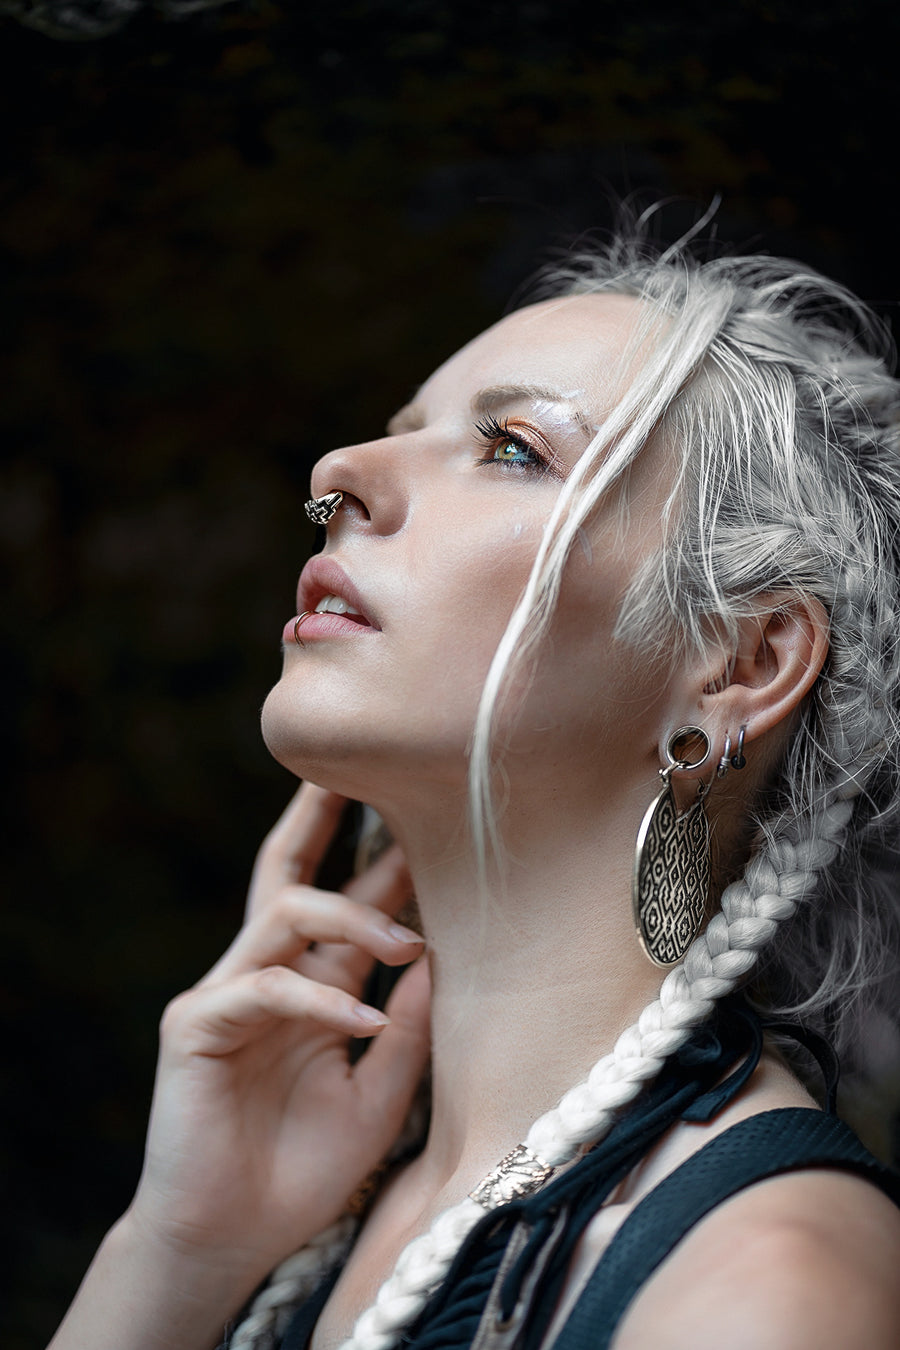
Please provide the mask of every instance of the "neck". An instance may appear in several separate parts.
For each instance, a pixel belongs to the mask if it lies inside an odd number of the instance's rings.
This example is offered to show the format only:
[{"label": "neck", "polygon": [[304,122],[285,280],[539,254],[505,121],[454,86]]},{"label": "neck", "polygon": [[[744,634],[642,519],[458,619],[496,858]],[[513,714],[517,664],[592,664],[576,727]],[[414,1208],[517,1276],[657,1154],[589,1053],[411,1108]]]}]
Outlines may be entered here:
[{"label": "neck", "polygon": [[[412,870],[429,950],[433,981],[432,1026],[433,1044],[432,1125],[420,1172],[429,1187],[471,1188],[571,1086],[578,1084],[658,991],[661,976],[640,951],[633,930],[630,890],[635,833],[647,800],[646,783],[633,792],[621,792],[598,820],[595,795],[574,794],[576,801],[515,810],[513,831],[506,820],[504,864],[483,878],[460,826],[436,839],[433,810],[418,829],[407,811],[395,828]],[[593,810],[577,805],[593,798]]]}]

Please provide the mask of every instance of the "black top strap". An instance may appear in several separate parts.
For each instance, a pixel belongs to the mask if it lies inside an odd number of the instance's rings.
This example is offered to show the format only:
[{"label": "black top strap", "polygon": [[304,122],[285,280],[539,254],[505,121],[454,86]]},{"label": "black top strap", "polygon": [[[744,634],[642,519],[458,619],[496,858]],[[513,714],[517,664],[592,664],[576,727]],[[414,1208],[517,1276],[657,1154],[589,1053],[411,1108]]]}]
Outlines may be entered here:
[{"label": "black top strap", "polygon": [[736,1193],[765,1178],[800,1168],[830,1166],[857,1172],[880,1187],[900,1206],[900,1176],[876,1161],[846,1125],[835,1117],[807,1108],[779,1108],[748,1118],[720,1134],[662,1181],[634,1208],[605,1251],[556,1341],[553,1350],[606,1350],[625,1310],[654,1271],[684,1237],[706,1214]]}]

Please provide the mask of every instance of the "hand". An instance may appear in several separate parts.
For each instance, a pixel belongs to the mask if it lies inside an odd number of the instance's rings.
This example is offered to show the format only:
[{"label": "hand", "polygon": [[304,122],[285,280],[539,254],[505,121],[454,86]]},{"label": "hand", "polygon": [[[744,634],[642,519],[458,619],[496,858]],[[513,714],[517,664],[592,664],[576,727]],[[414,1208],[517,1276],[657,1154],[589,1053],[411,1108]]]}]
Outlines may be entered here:
[{"label": "hand", "polygon": [[[169,1004],[162,1021],[161,1051],[144,1171],[127,1221],[166,1245],[201,1260],[223,1260],[251,1286],[280,1260],[339,1217],[349,1197],[390,1148],[401,1127],[428,1058],[429,979],[424,960],[402,974],[383,1015],[358,1001],[375,957],[390,965],[407,964],[422,953],[422,940],[390,919],[411,896],[410,879],[397,845],[337,895],[315,889],[312,882],[346,803],[338,795],[304,784],[263,845],[254,871],[245,923],[232,946],[201,982]],[[378,1036],[355,1066],[347,1058],[350,1038]]]}]

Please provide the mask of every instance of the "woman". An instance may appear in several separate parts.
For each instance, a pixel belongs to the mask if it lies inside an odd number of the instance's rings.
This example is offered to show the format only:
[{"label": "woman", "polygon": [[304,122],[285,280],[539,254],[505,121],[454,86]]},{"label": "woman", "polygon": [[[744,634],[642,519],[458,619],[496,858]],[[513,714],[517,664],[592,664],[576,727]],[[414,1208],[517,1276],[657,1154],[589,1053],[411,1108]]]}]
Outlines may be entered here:
[{"label": "woman", "polygon": [[[376,442],[328,453],[315,469],[310,514],[326,524],[326,545],[300,577],[297,617],[285,626],[283,675],[264,707],[263,731],[274,755],[307,782],[260,852],[244,928],[215,969],[167,1010],[144,1172],[132,1206],[104,1243],[52,1350],[214,1346],[234,1318],[233,1348],[398,1344],[552,1345],[801,1347],[896,1346],[900,1330],[896,1272],[900,1227],[888,1177],[822,1114],[793,1070],[734,990],[828,1032],[852,1067],[897,963],[898,904],[879,867],[897,832],[900,457],[896,392],[879,326],[851,296],[801,267],[760,257],[695,263],[681,250],[657,256],[632,239],[557,273],[538,301],[504,319],[444,364]],[[397,842],[338,896],[313,884],[346,796],[373,804]],[[430,1054],[432,1121],[419,1152],[397,1144]],[[372,960],[406,968],[382,1013],[363,1000]],[[726,1178],[692,1219],[680,1213],[702,1159]],[[352,1195],[391,1156],[356,1240]],[[428,943],[394,921],[414,890]],[[640,1278],[597,1292],[623,1251]],[[347,1048],[358,1037],[376,1039],[353,1063]]]}]

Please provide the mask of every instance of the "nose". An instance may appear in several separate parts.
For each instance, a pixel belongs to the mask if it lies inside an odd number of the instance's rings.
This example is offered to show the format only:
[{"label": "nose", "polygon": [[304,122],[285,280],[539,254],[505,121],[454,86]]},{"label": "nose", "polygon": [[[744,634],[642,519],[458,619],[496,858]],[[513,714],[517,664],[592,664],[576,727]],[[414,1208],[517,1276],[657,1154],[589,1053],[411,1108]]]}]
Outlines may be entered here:
[{"label": "nose", "polygon": [[311,480],[312,497],[318,498],[334,492],[343,493],[343,501],[329,528],[345,524],[374,534],[387,535],[397,532],[406,521],[410,502],[409,475],[403,470],[403,457],[397,449],[398,436],[385,438],[328,452],[315,466]]}]

